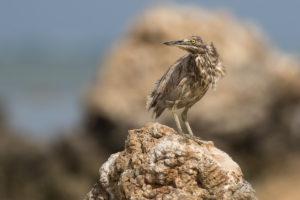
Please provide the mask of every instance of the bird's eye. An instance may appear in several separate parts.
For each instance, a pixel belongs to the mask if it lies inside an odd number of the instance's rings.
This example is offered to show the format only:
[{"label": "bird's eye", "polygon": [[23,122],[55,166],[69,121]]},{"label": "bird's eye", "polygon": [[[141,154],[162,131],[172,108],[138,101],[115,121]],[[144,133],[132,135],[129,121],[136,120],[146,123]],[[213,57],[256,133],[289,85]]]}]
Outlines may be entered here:
[{"label": "bird's eye", "polygon": [[191,43],[194,44],[197,42],[195,40],[191,40]]}]

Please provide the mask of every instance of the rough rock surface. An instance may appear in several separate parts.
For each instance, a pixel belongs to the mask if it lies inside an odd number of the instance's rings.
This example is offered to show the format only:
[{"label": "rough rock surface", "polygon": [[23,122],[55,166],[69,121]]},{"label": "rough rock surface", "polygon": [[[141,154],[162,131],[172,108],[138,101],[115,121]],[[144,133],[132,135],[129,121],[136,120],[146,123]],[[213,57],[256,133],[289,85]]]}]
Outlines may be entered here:
[{"label": "rough rock surface", "polygon": [[158,123],[150,123],[141,129],[131,130],[126,141],[125,150],[121,152],[113,154],[103,165],[100,169],[100,178],[98,182],[88,194],[85,199],[87,200],[126,199],[168,199],[172,200],[181,199],[222,199],[224,200],[229,199],[233,200],[238,199],[256,199],[254,192],[250,184],[243,179],[243,175],[239,166],[224,152],[216,148],[212,142],[203,141],[196,137],[184,136],[178,134],[172,129]]}]

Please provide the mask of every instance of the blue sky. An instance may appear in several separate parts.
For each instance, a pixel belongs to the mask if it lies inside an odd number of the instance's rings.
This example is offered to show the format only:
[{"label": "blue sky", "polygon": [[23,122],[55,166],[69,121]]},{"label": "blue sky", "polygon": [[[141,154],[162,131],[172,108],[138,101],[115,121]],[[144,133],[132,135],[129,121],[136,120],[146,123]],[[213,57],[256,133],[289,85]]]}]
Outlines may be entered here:
[{"label": "blue sky", "polygon": [[26,0],[0,0],[0,42],[5,45],[23,43],[27,41],[45,44],[62,44],[87,43],[98,44],[111,41],[121,33],[128,21],[139,13],[150,4],[161,2],[175,2],[183,4],[196,4],[211,8],[225,8],[231,11],[240,18],[244,20],[250,20],[259,25],[270,37],[279,46],[285,50],[293,52],[299,52],[300,46],[300,28],[299,24],[300,14],[299,10],[300,6],[300,1],[294,0],[288,0],[284,1],[276,0],[254,0],[250,1],[234,0],[221,1],[219,0],[185,0],[169,1],[113,0],[108,1],[96,0]]}]

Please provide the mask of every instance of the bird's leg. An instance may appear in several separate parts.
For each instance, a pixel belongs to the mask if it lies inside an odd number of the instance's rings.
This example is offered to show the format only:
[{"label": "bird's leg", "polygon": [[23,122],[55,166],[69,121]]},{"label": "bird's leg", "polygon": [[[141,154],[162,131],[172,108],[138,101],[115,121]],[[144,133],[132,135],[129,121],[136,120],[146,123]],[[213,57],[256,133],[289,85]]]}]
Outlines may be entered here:
[{"label": "bird's leg", "polygon": [[179,119],[178,115],[177,114],[177,108],[175,104],[172,108],[173,117],[174,117],[177,128],[179,133],[182,134],[183,134]]},{"label": "bird's leg", "polygon": [[186,107],[182,113],[181,116],[184,123],[189,134],[192,135],[193,135],[193,133],[188,121],[187,122],[187,117],[188,109],[190,108]]}]

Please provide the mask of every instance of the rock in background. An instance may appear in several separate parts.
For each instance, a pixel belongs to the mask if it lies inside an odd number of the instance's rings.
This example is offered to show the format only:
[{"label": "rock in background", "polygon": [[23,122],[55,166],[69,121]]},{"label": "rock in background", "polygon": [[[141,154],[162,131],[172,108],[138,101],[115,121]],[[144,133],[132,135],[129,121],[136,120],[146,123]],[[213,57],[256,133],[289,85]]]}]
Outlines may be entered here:
[{"label": "rock in background", "polygon": [[49,200],[53,199],[57,200],[70,199],[82,199],[87,191],[96,180],[97,170],[100,164],[104,162],[106,158],[105,153],[93,140],[74,131],[72,137],[65,136],[50,144],[46,144],[32,140],[24,136],[8,127],[0,128],[0,200],[31,200],[35,199],[42,200]]},{"label": "rock in background", "polygon": [[151,123],[140,129],[131,130],[126,141],[125,149],[121,152],[113,154],[109,158],[100,169],[100,179],[87,196],[86,200],[100,200],[116,199],[120,200],[131,199],[171,199],[175,200],[180,199],[199,200],[203,199],[244,200],[253,200],[257,199],[251,185],[244,180],[240,167],[225,153],[215,147],[212,142],[208,142],[200,140],[196,137],[191,137],[180,135],[172,129],[157,123]]},{"label": "rock in background", "polygon": [[[127,31],[126,35],[115,42],[112,48],[106,55],[97,79],[90,89],[87,99],[87,116],[86,125],[90,133],[99,140],[101,145],[105,146],[113,152],[121,149],[127,130],[142,126],[145,122],[152,120],[151,115],[145,109],[146,96],[151,92],[155,83],[173,62],[186,53],[178,48],[174,48],[163,45],[163,42],[182,38],[188,35],[200,35],[207,43],[213,42],[220,54],[227,69],[227,76],[220,81],[216,91],[209,91],[204,98],[191,109],[189,116],[189,120],[194,131],[202,138],[212,140],[219,146],[231,153],[246,170],[247,174],[256,176],[259,171],[283,159],[288,152],[298,150],[300,145],[300,81],[299,64],[297,60],[275,48],[267,40],[253,24],[241,22],[226,12],[210,11],[197,7],[160,6],[148,10],[137,19]],[[158,119],[159,122],[175,127],[170,112],[165,112],[162,117]]]}]

